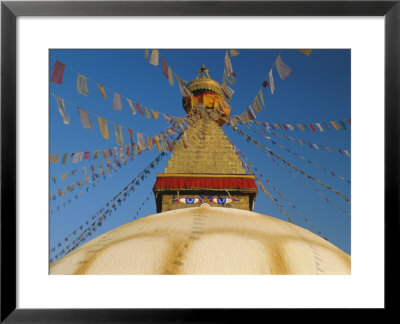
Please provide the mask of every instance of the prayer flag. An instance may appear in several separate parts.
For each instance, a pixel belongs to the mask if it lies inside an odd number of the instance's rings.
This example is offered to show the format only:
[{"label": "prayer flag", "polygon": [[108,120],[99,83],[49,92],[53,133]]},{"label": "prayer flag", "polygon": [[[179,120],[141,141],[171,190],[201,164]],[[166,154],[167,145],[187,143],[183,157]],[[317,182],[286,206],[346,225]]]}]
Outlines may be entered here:
[{"label": "prayer flag", "polygon": [[266,79],[264,82],[263,80],[262,87],[266,88],[266,87],[271,85],[269,83]]},{"label": "prayer flag", "polygon": [[116,139],[117,145],[122,146],[124,145],[123,137],[122,133],[122,129],[121,125],[115,124],[114,123],[114,127]]},{"label": "prayer flag", "polygon": [[292,131],[296,129],[295,128],[292,124],[286,124],[288,128]]},{"label": "prayer flag", "polygon": [[98,121],[101,132],[102,135],[104,139],[109,139],[109,136],[107,124],[107,120],[102,118],[103,117],[98,116]]},{"label": "prayer flag", "polygon": [[254,113],[251,108],[250,106],[248,109],[247,107],[247,112],[250,119],[251,120],[257,119],[256,118],[256,117]]},{"label": "prayer flag", "polygon": [[150,117],[149,111],[148,110],[146,106],[144,106],[144,111],[146,119],[149,119]]},{"label": "prayer flag", "polygon": [[164,76],[168,79],[169,79],[169,73],[168,75],[167,65],[164,58],[162,56],[161,58],[162,64],[162,68]]},{"label": "prayer flag", "polygon": [[57,177],[53,176],[51,177],[54,183],[56,183],[56,178]]},{"label": "prayer flag", "polygon": [[130,129],[128,129],[128,131],[130,138],[131,146],[133,147],[134,144],[133,139],[133,131]]},{"label": "prayer flag", "polygon": [[151,109],[151,112],[153,120],[157,120],[159,116],[159,113],[154,111]]},{"label": "prayer flag", "polygon": [[82,171],[85,176],[87,172],[87,171],[86,167],[82,167]]},{"label": "prayer flag", "polygon": [[233,75],[234,73],[233,69],[228,53],[228,51],[226,51],[224,62],[225,63],[225,67],[227,71],[230,75]]},{"label": "prayer flag", "polygon": [[68,159],[68,153],[65,153],[64,155],[63,153],[62,164],[66,164]]},{"label": "prayer flag", "polygon": [[168,150],[172,152],[173,150],[173,146],[169,140],[167,140]]},{"label": "prayer flag", "polygon": [[86,77],[80,74],[78,74],[77,83],[77,91],[81,94],[87,96],[88,96],[87,79]]},{"label": "prayer flag", "polygon": [[64,104],[64,100],[62,98],[55,96],[55,99],[56,97],[59,112],[63,119],[63,123],[65,124],[69,124],[70,122],[70,118],[68,114]]},{"label": "prayer flag", "polygon": [[134,116],[136,113],[136,112],[134,108],[131,100],[127,98],[128,99],[126,99],[128,103],[132,113]]},{"label": "prayer flag", "polygon": [[149,63],[153,65],[156,66],[159,64],[159,53],[157,49],[153,49],[151,55]]},{"label": "prayer flag", "polygon": [[271,94],[273,94],[275,89],[274,84],[273,73],[272,68],[269,72],[269,76],[270,84]]},{"label": "prayer flag", "polygon": [[234,57],[240,54],[240,52],[234,49],[230,49],[230,53],[231,57]]},{"label": "prayer flag", "polygon": [[258,96],[256,96],[253,102],[254,102],[254,107],[255,109],[258,113],[261,112],[262,109],[259,101]]},{"label": "prayer flag", "polygon": [[61,174],[61,180],[64,181],[66,179],[67,173],[65,172]]},{"label": "prayer flag", "polygon": [[112,105],[112,108],[115,110],[122,110],[122,104],[120,95],[116,93],[114,93]]},{"label": "prayer flag", "polygon": [[149,50],[147,49],[145,49],[145,60],[148,60],[149,58]]},{"label": "prayer flag", "polygon": [[92,124],[89,116],[87,111],[79,107],[77,107],[81,123],[83,128],[86,129],[93,129],[93,125]]},{"label": "prayer flag", "polygon": [[103,155],[104,159],[108,159],[108,152],[105,148],[103,151]]},{"label": "prayer flag", "polygon": [[348,150],[344,150],[345,154],[350,157],[350,152],[349,154]]},{"label": "prayer flag", "polygon": [[349,117],[348,122],[350,125],[351,123],[351,119]]},{"label": "prayer flag", "polygon": [[51,82],[58,84],[61,84],[63,79],[64,69],[65,71],[65,65],[57,60],[53,66],[51,78]]},{"label": "prayer flag", "polygon": [[189,91],[186,87],[186,85],[188,82],[179,78],[176,74],[174,74],[181,92],[182,96],[185,97],[190,96],[191,98],[192,94],[191,91]]},{"label": "prayer flag", "polygon": [[90,157],[91,152],[89,151],[85,152],[84,151],[83,159],[87,160],[91,158]]},{"label": "prayer flag", "polygon": [[144,140],[143,134],[141,133],[137,133],[138,147],[139,149],[139,146],[141,151],[145,149],[146,149],[146,144]]},{"label": "prayer flag", "polygon": [[144,114],[139,104],[140,103],[135,102],[137,103],[135,103],[137,111],[141,114],[143,115]]},{"label": "prayer flag", "polygon": [[346,125],[344,121],[339,121],[339,122],[345,131],[346,129],[347,131],[347,129]]},{"label": "prayer flag", "polygon": [[335,129],[336,130],[338,130],[340,127],[333,121],[330,122]]},{"label": "prayer flag", "polygon": [[99,155],[99,150],[96,150],[94,156],[93,160],[94,158],[94,160],[98,159]]},{"label": "prayer flag", "polygon": [[261,102],[263,107],[265,108],[264,98],[263,97],[262,91],[261,88],[258,92],[260,97]]},{"label": "prayer flag", "polygon": [[79,158],[79,153],[72,153],[73,160],[72,163],[74,163],[74,164],[78,162]]},{"label": "prayer flag", "polygon": [[158,151],[161,151],[162,149],[162,148],[159,142],[158,136],[155,136],[154,139],[154,141]]},{"label": "prayer flag", "polygon": [[312,50],[313,49],[299,49],[297,50],[308,56],[311,54]]},{"label": "prayer flag", "polygon": [[323,132],[324,131],[321,125],[319,124],[321,123],[315,123],[321,132]]},{"label": "prayer flag", "polygon": [[293,72],[293,70],[283,62],[279,54],[275,62],[275,64],[279,74],[280,78],[283,80],[287,79]]},{"label": "prayer flag", "polygon": [[58,154],[51,154],[50,153],[49,158],[50,163],[58,163]]},{"label": "prayer flag", "polygon": [[151,137],[147,136],[146,142],[147,146],[148,149],[151,150],[152,150],[152,141]]},{"label": "prayer flag", "polygon": [[97,85],[102,96],[106,101],[107,97],[104,87],[105,86],[103,86],[99,84],[97,84]]},{"label": "prayer flag", "polygon": [[309,124],[313,131],[314,132],[316,132],[316,130],[314,126],[312,125],[314,124],[309,123],[311,124]]},{"label": "prayer flag", "polygon": [[174,82],[172,70],[170,66],[168,66],[168,78],[170,86],[173,86],[174,84]]}]

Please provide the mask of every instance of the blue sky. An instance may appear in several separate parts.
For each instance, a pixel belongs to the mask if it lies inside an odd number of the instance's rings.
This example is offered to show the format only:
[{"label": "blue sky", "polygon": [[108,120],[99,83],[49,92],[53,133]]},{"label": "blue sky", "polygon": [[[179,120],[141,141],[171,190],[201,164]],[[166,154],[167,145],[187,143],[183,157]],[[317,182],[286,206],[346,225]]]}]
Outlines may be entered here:
[{"label": "blue sky", "polygon": [[[63,124],[55,99],[49,95],[50,133],[49,152],[59,154],[86,151],[92,151],[117,147],[112,122],[123,126],[124,144],[130,144],[127,128],[150,136],[158,134],[169,125],[162,117],[155,121],[138,114],[133,116],[124,97],[159,112],[177,116],[184,116],[181,96],[177,83],[171,87],[162,72],[161,64],[154,66],[144,59],[144,50],[64,50],[52,49],[49,54],[49,78],[56,59],[66,65],[62,84],[49,83],[49,92],[63,98],[70,118],[69,125]],[[350,105],[351,99],[350,50],[313,50],[309,57],[296,50],[284,49],[253,50],[239,49],[240,55],[230,58],[238,80],[231,87],[235,92],[230,102],[232,115],[238,115],[249,106],[259,90],[278,54],[293,71],[293,75],[282,81],[274,67],[275,93],[271,94],[269,88],[262,88],[266,108],[256,115],[258,121],[281,123],[304,124],[344,120],[349,129],[327,130],[323,132],[278,130],[273,132],[321,145],[350,150],[351,128],[347,120],[351,116]],[[351,250],[351,219],[343,210],[350,212],[350,206],[339,196],[312,180],[306,178],[290,167],[279,165],[253,144],[248,143],[231,128],[226,125],[222,127],[228,137],[269,181],[269,186],[263,181],[264,186],[279,200],[296,224],[311,230],[310,224],[333,244],[350,254]],[[142,154],[96,184],[95,189],[90,183],[88,192],[84,189],[83,196],[77,191],[50,202],[49,206],[54,212],[50,214],[50,248],[62,241],[62,247],[50,254],[50,258],[68,244],[64,238],[82,225],[134,178],[160,153],[154,149]],[[256,127],[240,129],[304,172],[320,180],[351,199],[350,184],[329,173],[333,172],[351,181],[350,157],[334,152],[314,149],[272,134],[269,139],[261,137]],[[156,213],[154,197],[151,190],[157,173],[162,173],[170,156],[169,152],[163,159],[117,209],[104,221],[91,238],[130,221]],[[190,81],[196,77],[198,68],[204,63],[209,70],[210,76],[218,82],[222,81],[226,49],[200,50],[180,50],[160,49],[160,54],[171,68],[180,78]],[[66,164],[50,164],[49,175],[57,178],[56,184],[50,179],[50,193],[83,179],[83,166],[90,173],[90,165],[105,161],[101,158],[95,161],[87,160],[73,164],[70,156]],[[274,203],[259,189],[254,211],[281,219],[288,220]],[[92,130],[82,129],[76,106],[87,110],[94,126]],[[88,82],[89,96],[78,94],[76,87],[78,72],[89,78]],[[98,126],[96,114],[110,121],[108,125],[110,140],[103,139]],[[117,111],[112,109],[113,91],[122,96],[123,110]],[[105,86],[108,99],[104,100],[98,90],[96,82]],[[301,155],[313,163],[306,162],[292,153]],[[61,180],[61,175],[64,171],[68,174],[65,180]],[[320,195],[326,195],[329,203]],[[277,191],[285,197],[283,201]],[[296,205],[297,211],[289,205]]]}]

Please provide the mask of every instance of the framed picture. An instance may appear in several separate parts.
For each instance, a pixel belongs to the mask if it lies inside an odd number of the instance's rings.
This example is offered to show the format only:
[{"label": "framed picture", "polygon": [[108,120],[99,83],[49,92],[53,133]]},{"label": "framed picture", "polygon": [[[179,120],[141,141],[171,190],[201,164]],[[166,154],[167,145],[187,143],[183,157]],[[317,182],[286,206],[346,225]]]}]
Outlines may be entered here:
[{"label": "framed picture", "polygon": [[[2,39],[1,120],[2,151],[1,244],[1,320],[7,322],[172,322],[234,322],[238,313],[246,316],[261,315],[270,308],[392,308],[394,301],[389,297],[398,280],[394,274],[389,252],[399,233],[398,219],[399,105],[400,4],[396,1],[253,1],[183,1],[69,2],[59,1],[37,2],[3,1],[1,8]],[[166,50],[236,48],[244,52],[254,49],[340,49],[344,53],[351,52],[351,89],[347,95],[351,101],[352,154],[351,165],[351,236],[351,275],[344,276],[274,276],[117,276],[70,276],[64,268],[57,277],[48,273],[49,259],[53,262],[51,251],[53,230],[49,222],[48,190],[51,177],[48,165],[51,128],[58,128],[50,120],[48,106],[57,106],[64,123],[68,121],[49,81],[60,83],[60,75],[54,72],[60,55],[70,55],[70,62],[77,61],[84,51],[119,51],[125,55],[127,49],[141,50],[156,47]],[[192,204],[197,199],[206,207],[213,204],[239,203],[243,193],[225,197],[186,192],[185,203]],[[161,196],[156,202],[158,211],[171,210],[183,202],[179,191],[171,196],[162,191],[166,176],[158,176],[155,188]],[[87,112],[80,104],[78,111],[83,128],[94,128]],[[158,119],[158,110],[134,106],[147,119]],[[78,76],[77,91],[86,96],[86,81],[79,81],[80,71],[69,69]],[[118,145],[124,148],[123,153],[130,156],[122,142],[121,127],[114,127]],[[281,61],[279,76],[283,80],[290,75],[287,65]],[[207,67],[200,67],[198,78],[209,78]],[[258,96],[250,111],[261,109],[261,100]],[[103,139],[107,137],[106,131],[96,110]],[[308,126],[321,131],[326,126],[315,123]],[[103,92],[93,79],[102,96],[111,95],[110,88]],[[119,111],[117,98],[114,92],[113,109]],[[143,141],[142,147],[156,145],[154,141]],[[224,124],[226,115],[218,115],[218,122]],[[245,206],[251,211],[251,193]],[[111,60],[124,59],[121,54],[115,54]],[[366,279],[369,283],[369,290],[364,292]],[[193,84],[189,91],[200,91]],[[230,50],[232,60],[237,53]],[[111,150],[106,154],[115,155],[116,151]],[[53,158],[62,161],[62,155]],[[270,294],[265,296],[267,286]]]}]

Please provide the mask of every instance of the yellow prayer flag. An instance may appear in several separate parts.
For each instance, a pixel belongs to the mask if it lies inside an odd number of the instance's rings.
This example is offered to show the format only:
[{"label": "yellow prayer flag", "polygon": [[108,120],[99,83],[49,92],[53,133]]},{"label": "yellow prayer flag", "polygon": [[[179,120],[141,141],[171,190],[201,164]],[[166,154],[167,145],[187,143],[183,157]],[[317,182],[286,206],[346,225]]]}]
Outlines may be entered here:
[{"label": "yellow prayer flag", "polygon": [[340,127],[333,121],[330,122],[335,129],[336,130],[340,129]]},{"label": "yellow prayer flag", "polygon": [[159,113],[154,111],[151,109],[151,112],[153,120],[157,120],[159,116]]},{"label": "yellow prayer flag", "polygon": [[106,101],[107,97],[104,87],[105,86],[103,86],[99,84],[97,84],[97,85],[102,96]]},{"label": "yellow prayer flag", "polygon": [[265,109],[264,97],[263,99],[263,97],[262,90],[260,89],[258,93],[259,93],[259,96],[262,104]]},{"label": "yellow prayer flag", "polygon": [[154,139],[154,141],[158,151],[161,151],[162,149],[162,148],[159,142],[158,136],[155,136]]},{"label": "yellow prayer flag", "polygon": [[297,50],[308,56],[311,54],[312,50],[313,49],[299,49]]},{"label": "yellow prayer flag", "polygon": [[109,139],[109,136],[107,124],[107,120],[102,118],[103,117],[98,116],[98,121],[102,136],[106,139]]},{"label": "yellow prayer flag", "polygon": [[298,127],[303,131],[304,131],[304,127],[300,124],[298,124]]},{"label": "yellow prayer flag", "polygon": [[230,53],[231,57],[234,57],[240,54],[240,52],[234,49],[230,49]]},{"label": "yellow prayer flag", "polygon": [[106,159],[107,161],[108,157],[108,151],[105,149],[103,149],[103,155],[104,159]]},{"label": "yellow prayer flag", "polygon": [[65,181],[64,180],[66,179],[67,173],[65,172],[61,174],[61,180]]},{"label": "yellow prayer flag", "polygon": [[147,107],[144,106],[144,111],[146,119],[149,119],[150,117],[149,111],[148,111]]}]

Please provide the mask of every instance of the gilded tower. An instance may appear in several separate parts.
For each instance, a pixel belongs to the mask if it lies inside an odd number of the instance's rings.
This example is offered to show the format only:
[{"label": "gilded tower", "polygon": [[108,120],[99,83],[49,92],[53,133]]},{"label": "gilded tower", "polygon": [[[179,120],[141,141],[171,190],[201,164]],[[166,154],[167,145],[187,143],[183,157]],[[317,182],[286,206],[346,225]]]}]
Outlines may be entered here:
[{"label": "gilded tower", "polygon": [[253,211],[254,200],[257,194],[257,189],[253,175],[246,174],[239,157],[221,128],[229,117],[230,107],[225,99],[223,89],[219,83],[211,79],[208,71],[203,64],[198,73],[197,78],[186,85],[187,95],[183,95],[183,107],[188,115],[192,117],[193,122],[183,133],[179,143],[172,154],[164,173],[157,175],[157,179],[153,189],[156,198],[157,212],[163,212],[176,209],[204,206],[219,207],[229,207]]}]

